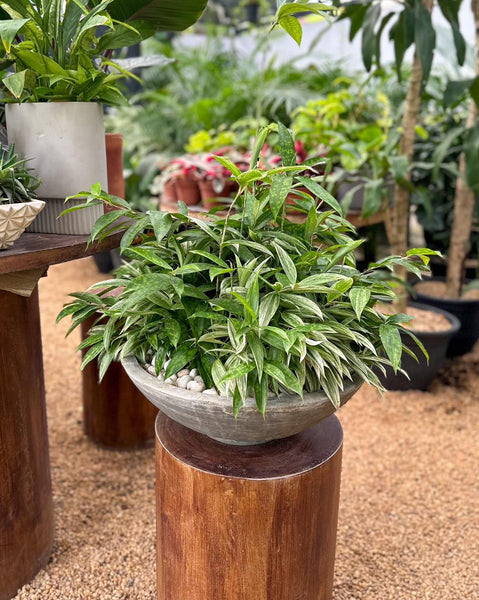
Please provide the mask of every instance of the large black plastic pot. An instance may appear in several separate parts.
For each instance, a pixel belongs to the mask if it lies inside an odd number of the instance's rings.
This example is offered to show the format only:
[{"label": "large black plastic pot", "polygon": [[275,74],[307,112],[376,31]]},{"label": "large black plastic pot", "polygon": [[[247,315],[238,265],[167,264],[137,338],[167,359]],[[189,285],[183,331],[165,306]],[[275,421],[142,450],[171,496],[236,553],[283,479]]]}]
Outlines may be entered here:
[{"label": "large black plastic pot", "polygon": [[[448,357],[460,356],[470,351],[479,338],[479,299],[453,299],[439,298],[422,293],[414,285],[414,290],[415,298],[421,303],[429,306],[438,308],[453,314],[460,322],[460,329],[453,337],[448,348],[447,355]],[[437,277],[432,280],[444,281],[444,278]]]},{"label": "large black plastic pot", "polygon": [[425,390],[436,376],[445,359],[448,346],[452,337],[460,329],[460,322],[454,315],[435,307],[418,303],[410,303],[409,306],[442,314],[449,320],[451,326],[447,330],[436,332],[412,331],[424,346],[429,356],[429,363],[412,338],[405,333],[402,337],[402,342],[418,356],[419,362],[407,354],[403,354],[402,363],[402,369],[407,372],[409,379],[402,373],[395,374],[392,368],[388,367],[386,371],[386,376],[380,375],[381,382],[387,390],[408,390],[412,389]]}]

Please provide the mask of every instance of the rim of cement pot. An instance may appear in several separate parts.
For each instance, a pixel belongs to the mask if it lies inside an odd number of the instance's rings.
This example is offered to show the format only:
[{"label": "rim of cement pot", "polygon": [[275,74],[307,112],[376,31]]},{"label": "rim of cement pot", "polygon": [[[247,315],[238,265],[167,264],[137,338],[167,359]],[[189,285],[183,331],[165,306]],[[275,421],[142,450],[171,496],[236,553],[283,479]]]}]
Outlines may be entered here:
[{"label": "rim of cement pot", "polygon": [[[166,415],[183,425],[223,443],[241,445],[253,445],[291,436],[313,426],[336,411],[336,409],[324,392],[304,393],[303,400],[297,395],[281,394],[270,399],[264,418],[258,411],[254,398],[247,399],[237,418],[233,416],[232,398],[194,392],[163,383],[144,369],[135,358],[130,356],[122,360],[123,367],[133,382],[144,395]],[[344,389],[340,394],[340,406],[344,405],[356,392],[362,384],[361,380],[345,381]]]}]

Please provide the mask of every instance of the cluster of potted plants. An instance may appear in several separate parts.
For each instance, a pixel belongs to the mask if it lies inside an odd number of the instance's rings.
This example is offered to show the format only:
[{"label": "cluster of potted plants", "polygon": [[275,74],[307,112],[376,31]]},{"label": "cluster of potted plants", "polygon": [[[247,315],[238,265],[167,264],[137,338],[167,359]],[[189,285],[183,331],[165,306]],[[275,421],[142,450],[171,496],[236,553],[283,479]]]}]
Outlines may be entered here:
[{"label": "cluster of potted plants", "polygon": [[[169,163],[155,181],[155,186],[160,192],[160,202],[165,206],[181,201],[188,206],[193,206],[201,203],[207,209],[225,205],[228,199],[237,191],[237,187],[231,179],[231,174],[226,168],[215,160],[214,154],[208,153],[187,154],[176,158]],[[218,148],[217,155],[228,157],[240,170],[246,170],[249,159],[248,155],[231,147]]]}]

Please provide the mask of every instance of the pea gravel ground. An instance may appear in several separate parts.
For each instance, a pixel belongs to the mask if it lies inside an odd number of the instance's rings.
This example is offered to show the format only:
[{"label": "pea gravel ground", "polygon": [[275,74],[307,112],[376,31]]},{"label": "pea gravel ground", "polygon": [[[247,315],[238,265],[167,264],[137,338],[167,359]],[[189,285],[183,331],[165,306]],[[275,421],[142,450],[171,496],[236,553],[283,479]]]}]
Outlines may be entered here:
[{"label": "pea gravel ground", "polygon": [[[382,400],[373,390],[365,388],[339,413],[345,435],[334,600],[479,600],[479,353],[473,353],[447,367],[428,393],[388,393]],[[53,267],[40,284],[40,291],[56,533],[54,549],[49,565],[29,584],[17,592],[16,600],[155,600],[154,449],[131,452],[117,452],[99,448],[86,439],[82,431],[81,386],[78,357],[74,352],[79,335],[64,339],[67,323],[55,326],[55,318],[69,292],[82,290],[101,278],[90,258]]]}]

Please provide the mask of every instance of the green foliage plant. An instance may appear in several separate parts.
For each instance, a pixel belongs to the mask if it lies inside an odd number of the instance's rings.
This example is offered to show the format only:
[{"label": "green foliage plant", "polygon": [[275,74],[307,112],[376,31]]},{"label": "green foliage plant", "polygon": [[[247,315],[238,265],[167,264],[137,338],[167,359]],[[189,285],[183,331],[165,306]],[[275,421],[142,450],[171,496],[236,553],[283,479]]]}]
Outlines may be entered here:
[{"label": "green foliage plant", "polygon": [[[287,128],[278,123],[260,131],[253,150],[249,171],[242,172],[224,156],[217,160],[230,171],[240,190],[226,214],[211,212],[206,220],[190,215],[182,203],[175,215],[155,210],[144,214],[133,211],[124,200],[106,195],[98,185],[78,196],[88,195],[86,205],[103,200],[118,209],[99,218],[92,233],[92,240],[99,240],[119,229],[125,230],[120,250],[128,261],[117,270],[112,279],[96,285],[85,292],[72,294],[73,300],[64,307],[57,319],[72,317],[71,331],[91,315],[99,317],[80,347],[86,351],[83,366],[98,358],[101,377],[113,361],[133,354],[142,363],[153,360],[158,374],[168,358],[165,378],[187,366],[196,367],[206,383],[231,398],[237,415],[246,397],[254,397],[261,414],[266,410],[269,394],[324,391],[336,407],[339,402],[339,393],[347,379],[363,380],[381,389],[376,370],[390,364],[399,370],[402,350],[401,333],[408,318],[404,315],[385,316],[376,310],[376,303],[392,300],[395,291],[378,275],[400,263],[420,277],[428,262],[430,251],[423,249],[410,250],[407,257],[392,256],[370,265],[366,272],[357,271],[354,252],[363,242],[354,238],[354,228],[343,216],[341,206],[325,189],[314,162],[297,165],[293,138]],[[283,164],[271,169],[259,168],[259,155],[269,132],[277,132]],[[292,207],[304,215],[297,223],[288,218],[288,194],[306,186]],[[304,177],[305,168],[310,170],[312,177]]]},{"label": "green foliage plant", "polygon": [[291,126],[297,138],[303,142],[309,155],[320,153],[327,156],[332,162],[334,182],[337,186],[345,182],[351,183],[349,192],[341,201],[347,210],[355,191],[364,190],[363,217],[367,218],[382,208],[385,204],[388,188],[384,181],[403,181],[407,171],[407,162],[397,155],[397,143],[399,136],[392,117],[389,99],[381,90],[373,89],[370,93],[366,81],[364,85],[350,78],[342,77],[339,89],[294,110]]},{"label": "green foliage plant", "polygon": [[161,29],[181,30],[193,23],[201,14],[208,0],[188,0],[177,5],[170,0],[5,0],[0,3],[0,38],[3,51],[2,66],[15,69],[3,77],[2,83],[5,89],[5,101],[19,102],[60,101],[96,101],[113,105],[125,104],[127,100],[117,86],[118,80],[133,75],[116,62],[111,60],[113,51],[137,43]]},{"label": "green foliage plant", "polygon": [[0,205],[27,202],[37,197],[35,191],[38,187],[40,183],[39,179],[31,174],[31,170],[27,166],[28,159],[21,159],[16,155],[14,145],[0,148]]},{"label": "green foliage plant", "polygon": [[[431,15],[435,0],[408,0],[399,4],[400,8],[386,6],[379,0],[359,0],[355,2],[333,0],[338,10],[339,19],[348,19],[350,23],[350,41],[360,33],[363,64],[368,72],[374,65],[379,67],[381,60],[381,41],[384,34],[388,31],[389,39],[393,43],[398,77],[401,78],[401,69],[406,51],[412,47],[414,51],[411,75],[408,82],[408,90],[401,121],[401,135],[399,141],[399,155],[408,163],[404,182],[395,184],[394,203],[391,213],[393,253],[404,254],[408,246],[410,199],[411,188],[406,184],[410,179],[410,169],[413,159],[415,131],[420,110],[422,91],[430,75],[436,46],[436,34]],[[459,64],[463,64],[466,50],[465,41],[460,31],[458,15],[462,0],[438,0],[439,9],[451,28],[457,57]],[[397,307],[399,311],[404,310],[408,301],[405,293],[398,298]],[[406,275],[403,269],[399,268],[396,274],[404,279]]]}]

